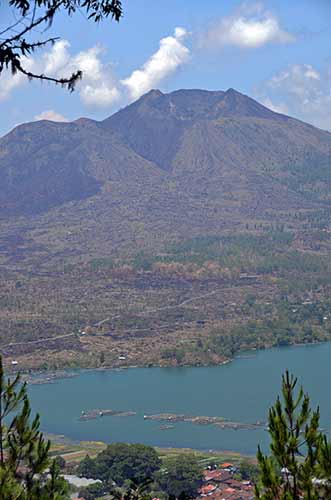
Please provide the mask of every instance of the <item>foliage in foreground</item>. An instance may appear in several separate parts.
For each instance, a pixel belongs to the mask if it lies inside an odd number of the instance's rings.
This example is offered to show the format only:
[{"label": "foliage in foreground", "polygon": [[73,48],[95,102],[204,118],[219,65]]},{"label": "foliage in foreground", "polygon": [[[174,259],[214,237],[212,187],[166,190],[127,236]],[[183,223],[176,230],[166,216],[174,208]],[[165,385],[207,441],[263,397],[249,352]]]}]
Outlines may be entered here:
[{"label": "foliage in foreground", "polygon": [[67,482],[59,474],[59,468],[55,461],[49,459],[50,442],[44,438],[39,429],[40,423],[38,414],[32,420],[30,404],[27,395],[26,385],[20,383],[19,374],[12,382],[10,379],[6,380],[3,369],[1,355],[0,358],[0,496],[1,500],[65,500],[69,499]]},{"label": "foliage in foreground", "polygon": [[296,391],[297,379],[287,372],[282,377],[282,400],[278,397],[276,403],[269,411],[269,432],[271,440],[269,456],[264,455],[259,446],[257,457],[261,472],[259,484],[256,488],[256,498],[263,500],[297,500],[301,499],[314,500],[321,498],[331,498],[331,445],[321,431],[319,425],[320,416],[318,407],[314,412],[310,406],[310,397],[304,393],[302,388]]}]

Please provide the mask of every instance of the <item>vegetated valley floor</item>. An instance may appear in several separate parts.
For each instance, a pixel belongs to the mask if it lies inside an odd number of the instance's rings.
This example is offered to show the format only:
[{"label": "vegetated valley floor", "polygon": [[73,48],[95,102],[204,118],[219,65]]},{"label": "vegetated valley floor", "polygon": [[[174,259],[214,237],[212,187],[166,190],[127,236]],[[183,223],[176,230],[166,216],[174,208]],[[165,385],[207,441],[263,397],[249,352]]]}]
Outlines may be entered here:
[{"label": "vegetated valley floor", "polygon": [[243,221],[235,231],[227,230],[218,235],[203,235],[165,244],[162,251],[145,250],[123,256],[114,249],[107,257],[73,258],[62,253],[60,259],[38,260],[38,243],[26,236],[20,248],[19,229],[11,226],[7,234],[2,232],[2,270],[0,300],[1,310],[0,329],[1,349],[9,363],[14,358],[22,368],[39,368],[144,365],[155,364],[166,365],[220,363],[230,358],[241,349],[326,340],[331,337],[330,268],[330,245],[329,208],[324,210],[278,213],[278,225],[266,220]]}]

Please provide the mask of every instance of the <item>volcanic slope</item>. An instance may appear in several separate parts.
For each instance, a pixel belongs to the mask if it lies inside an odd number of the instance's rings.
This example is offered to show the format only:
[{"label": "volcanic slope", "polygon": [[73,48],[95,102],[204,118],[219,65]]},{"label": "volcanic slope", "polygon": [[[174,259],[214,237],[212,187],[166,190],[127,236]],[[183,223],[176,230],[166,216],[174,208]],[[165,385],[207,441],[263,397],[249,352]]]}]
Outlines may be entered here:
[{"label": "volcanic slope", "polygon": [[[42,349],[48,349],[64,365],[69,355],[80,364],[97,365],[100,350],[107,352],[107,363],[114,363],[123,352],[128,352],[128,363],[162,361],[162,349],[183,339],[199,339],[199,350],[192,361],[210,362],[206,353],[213,352],[212,331],[249,320],[263,320],[265,315],[276,318],[283,305],[284,289],[288,290],[288,303],[311,301],[310,291],[315,287],[320,293],[317,323],[287,339],[286,327],[271,329],[243,341],[243,333],[235,334],[236,341],[223,341],[214,361],[218,362],[239,348],[326,338],[322,311],[331,291],[330,251],[331,189],[331,134],[290,117],[273,112],[249,97],[229,88],[229,91],[179,90],[166,95],[155,89],[100,123],[83,117],[69,124],[41,121],[20,125],[0,140],[0,349],[12,355],[33,353],[32,362],[25,360],[26,366],[38,366],[37,351],[41,365],[47,357]],[[100,333],[100,338],[70,336],[89,325],[91,334]],[[21,344],[54,337],[54,342]],[[253,276],[253,282],[246,281],[245,275]],[[12,340],[20,344],[6,347]]]},{"label": "volcanic slope", "polygon": [[[330,178],[331,134],[289,117],[275,113],[248,97],[230,88],[226,93],[197,90],[179,90],[166,95],[155,89],[102,122],[80,119],[71,123],[37,122],[21,125],[0,140],[0,215],[5,234],[10,241],[10,227],[19,226],[23,240],[28,231],[27,248],[38,241],[38,256],[47,255],[48,262],[53,253],[66,255],[70,246],[71,254],[92,255],[118,249],[126,251],[134,245],[161,248],[165,241],[206,233],[217,233],[249,219],[263,217],[271,211],[315,208],[330,203]],[[42,225],[44,237],[39,235]]]}]

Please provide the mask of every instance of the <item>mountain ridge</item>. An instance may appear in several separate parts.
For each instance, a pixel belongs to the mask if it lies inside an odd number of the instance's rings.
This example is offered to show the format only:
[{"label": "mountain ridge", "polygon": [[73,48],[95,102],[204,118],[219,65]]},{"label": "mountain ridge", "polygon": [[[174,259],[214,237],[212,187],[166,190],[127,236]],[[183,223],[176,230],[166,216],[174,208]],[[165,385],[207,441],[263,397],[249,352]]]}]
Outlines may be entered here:
[{"label": "mountain ridge", "polygon": [[[239,205],[260,196],[255,192],[259,182],[271,193],[283,192],[281,198],[287,197],[287,203],[292,203],[283,180],[291,175],[287,169],[296,166],[305,169],[309,162],[326,163],[331,157],[331,134],[282,114],[276,113],[253,99],[230,88],[226,91],[211,91],[195,89],[182,89],[166,94],[158,90],[152,90],[133,103],[101,121],[83,118],[70,122],[37,121],[20,125],[0,139],[0,171],[3,179],[0,188],[0,217],[45,213],[56,206],[97,196],[107,191],[107,183],[120,182],[129,185],[134,181],[147,184],[165,175],[180,185],[184,182],[193,198],[199,197],[202,185],[213,199],[231,192]],[[304,200],[301,193],[292,194],[293,198]],[[178,196],[184,187],[180,186]]]}]

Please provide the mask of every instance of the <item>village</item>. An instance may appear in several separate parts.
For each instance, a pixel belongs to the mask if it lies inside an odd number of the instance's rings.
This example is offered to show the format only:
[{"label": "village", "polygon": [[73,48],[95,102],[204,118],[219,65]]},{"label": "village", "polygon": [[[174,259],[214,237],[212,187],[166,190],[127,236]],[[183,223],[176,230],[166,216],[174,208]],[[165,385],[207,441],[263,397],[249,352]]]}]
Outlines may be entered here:
[{"label": "village", "polygon": [[[237,467],[233,464],[229,462],[225,462],[218,466],[210,466],[204,470],[203,477],[203,483],[198,492],[200,494],[195,500],[253,500],[254,496],[254,484],[249,480],[242,480],[236,479],[237,471]],[[66,478],[74,486],[87,486],[101,482],[97,480],[92,480],[85,478],[81,478],[74,476],[67,475]],[[84,500],[84,497],[73,497],[73,500]],[[105,495],[103,499],[111,498],[111,495]],[[152,500],[161,500],[156,497]]]},{"label": "village", "polygon": [[[154,448],[163,464],[168,464],[175,459],[183,463],[193,454],[196,458],[201,469],[202,481],[193,496],[198,500],[248,500],[254,498],[254,482],[256,478],[257,466],[254,458],[231,452],[211,450],[207,451],[202,451],[187,449],[163,448]],[[87,455],[93,459],[106,449],[106,445],[101,442],[87,441],[76,443],[64,437],[51,435],[52,441],[51,455],[65,464],[62,470],[65,478],[70,484],[72,488],[72,499],[85,498],[83,494],[91,494],[91,491],[86,492],[86,488],[88,489],[94,485],[101,485],[101,481],[97,478],[93,479],[79,468],[81,463]],[[151,496],[152,500],[164,500],[161,492],[152,488]],[[105,500],[109,500],[113,498],[109,492],[104,492],[94,497]]]},{"label": "village", "polygon": [[204,482],[199,491],[199,495],[198,500],[206,500],[207,498],[211,500],[249,500],[254,498],[254,487],[251,481],[247,480],[240,480],[236,479],[237,468],[232,463],[226,462],[214,469],[210,468],[204,471]]}]

